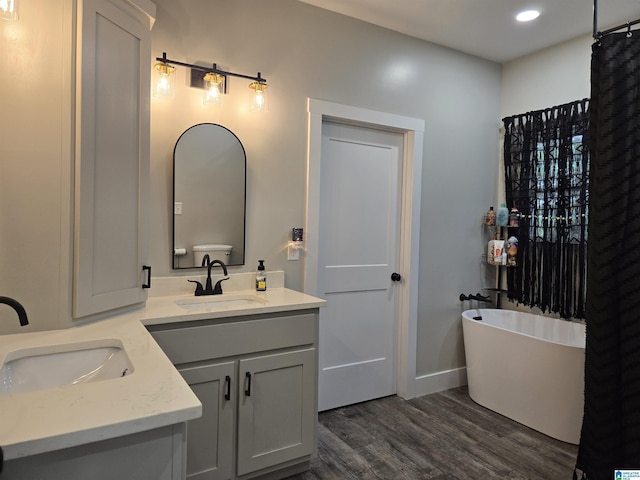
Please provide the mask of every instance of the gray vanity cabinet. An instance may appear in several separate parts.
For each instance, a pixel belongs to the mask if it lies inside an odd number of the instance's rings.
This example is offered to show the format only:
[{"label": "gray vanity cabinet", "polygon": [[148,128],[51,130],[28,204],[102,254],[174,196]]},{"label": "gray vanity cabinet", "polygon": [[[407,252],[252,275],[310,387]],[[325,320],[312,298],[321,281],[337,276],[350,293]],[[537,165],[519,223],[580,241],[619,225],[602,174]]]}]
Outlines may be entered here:
[{"label": "gray vanity cabinet", "polygon": [[203,412],[202,417],[189,421],[187,425],[188,434],[192,441],[187,441],[187,456],[189,460],[187,467],[187,478],[194,480],[227,480],[232,478],[232,463],[234,431],[236,412],[234,399],[236,395],[231,393],[232,382],[236,377],[236,362],[228,362],[209,364],[192,367],[179,368],[179,371],[203,405]]},{"label": "gray vanity cabinet", "polygon": [[279,479],[307,469],[315,447],[317,412],[317,344],[318,310],[311,309],[302,311],[240,317],[182,324],[148,326],[149,331],[178,369],[203,404],[203,416],[187,423],[187,478],[201,480],[262,479]]},{"label": "gray vanity cabinet", "polygon": [[300,350],[240,360],[239,378],[242,382],[239,397],[237,475],[240,476],[311,455],[314,449],[316,415],[315,406],[315,348]]}]

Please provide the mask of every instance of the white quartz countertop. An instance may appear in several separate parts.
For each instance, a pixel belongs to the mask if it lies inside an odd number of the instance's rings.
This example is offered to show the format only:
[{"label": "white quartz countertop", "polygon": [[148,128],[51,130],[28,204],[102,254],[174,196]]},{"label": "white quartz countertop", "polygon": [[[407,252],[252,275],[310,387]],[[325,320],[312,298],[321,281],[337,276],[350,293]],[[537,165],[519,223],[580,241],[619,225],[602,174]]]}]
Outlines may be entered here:
[{"label": "white quartz countertop", "polygon": [[[0,336],[0,366],[9,352],[30,347],[72,343],[103,339],[115,339],[122,343],[134,369],[133,373],[120,378],[23,393],[0,395],[0,442],[6,460],[32,455],[144,431],[193,419],[201,416],[201,403],[144,326],[153,325],[315,308],[325,305],[326,301],[285,288],[272,288],[264,292],[246,291],[233,291],[216,297],[227,300],[256,296],[261,300],[244,305],[224,301],[219,307],[206,305],[202,308],[182,308],[178,303],[194,301],[193,294],[155,297],[149,299],[144,307],[106,319],[68,329]],[[207,302],[207,297],[197,297],[197,301]]]},{"label": "white quartz countertop", "polygon": [[[262,292],[258,292],[251,290],[232,291],[218,295],[196,297],[192,294],[175,296],[155,297],[148,300],[141,320],[144,325],[152,325],[209,319],[223,318],[291,311],[324,306],[327,301],[286,288],[275,288]],[[199,301],[203,308],[187,309],[179,305],[184,303],[197,304]],[[245,299],[256,299],[248,304],[226,305],[236,300],[241,301]],[[223,306],[216,306],[216,302],[221,302]]]}]

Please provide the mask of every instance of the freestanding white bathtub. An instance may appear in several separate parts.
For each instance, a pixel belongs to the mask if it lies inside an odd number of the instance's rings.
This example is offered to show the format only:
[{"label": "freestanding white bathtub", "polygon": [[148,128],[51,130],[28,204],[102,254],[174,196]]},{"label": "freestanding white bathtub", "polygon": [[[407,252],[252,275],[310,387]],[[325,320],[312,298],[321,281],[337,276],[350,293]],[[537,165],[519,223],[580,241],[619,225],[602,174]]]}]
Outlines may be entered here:
[{"label": "freestanding white bathtub", "polygon": [[583,415],[584,387],[585,325],[533,314],[497,309],[476,309],[463,312],[462,316],[469,394],[475,402],[505,416],[554,438],[574,444],[579,443]]}]

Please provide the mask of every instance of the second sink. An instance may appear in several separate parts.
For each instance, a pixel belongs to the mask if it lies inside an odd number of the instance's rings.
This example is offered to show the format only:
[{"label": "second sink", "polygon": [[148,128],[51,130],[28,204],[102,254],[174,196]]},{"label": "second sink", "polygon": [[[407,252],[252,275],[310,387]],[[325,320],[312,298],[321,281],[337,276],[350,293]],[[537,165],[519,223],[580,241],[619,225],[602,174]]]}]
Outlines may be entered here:
[{"label": "second sink", "polygon": [[0,369],[0,395],[21,393],[122,377],[133,373],[133,367],[120,341],[113,339],[105,339],[86,342],[25,348],[8,353]]}]

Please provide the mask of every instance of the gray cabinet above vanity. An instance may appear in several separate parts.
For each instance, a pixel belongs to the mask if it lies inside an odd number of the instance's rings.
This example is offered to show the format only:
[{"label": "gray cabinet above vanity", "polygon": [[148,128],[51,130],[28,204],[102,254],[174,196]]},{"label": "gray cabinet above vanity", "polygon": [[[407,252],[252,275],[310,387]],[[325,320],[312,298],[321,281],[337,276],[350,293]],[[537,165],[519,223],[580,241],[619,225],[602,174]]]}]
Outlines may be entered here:
[{"label": "gray cabinet above vanity", "polygon": [[78,120],[76,124],[74,259],[73,296],[73,318],[81,318],[119,308],[142,303],[147,299],[150,276],[148,261],[146,220],[148,216],[149,188],[150,122],[149,117],[150,73],[149,65],[151,38],[150,28],[155,16],[155,5],[150,1],[116,0],[78,1],[77,34],[80,39],[77,55],[76,111]]}]

